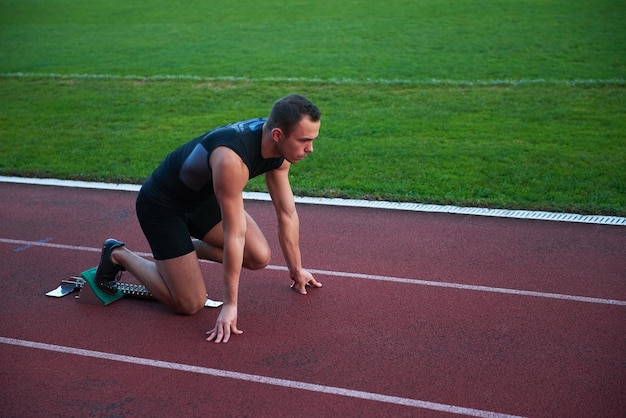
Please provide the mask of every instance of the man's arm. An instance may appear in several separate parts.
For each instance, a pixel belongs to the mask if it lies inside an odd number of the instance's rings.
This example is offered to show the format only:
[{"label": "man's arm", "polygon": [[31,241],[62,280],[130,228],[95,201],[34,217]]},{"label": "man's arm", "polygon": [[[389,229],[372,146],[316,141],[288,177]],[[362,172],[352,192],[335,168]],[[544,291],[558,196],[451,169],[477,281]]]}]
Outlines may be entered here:
[{"label": "man's arm", "polygon": [[227,342],[231,333],[242,334],[237,328],[238,285],[243,262],[246,230],[247,226],[242,195],[242,191],[248,181],[248,169],[238,155],[228,148],[219,147],[211,153],[210,164],[213,176],[213,183],[214,191],[222,212],[222,222],[224,234],[223,259],[224,281],[224,304],[216,323],[215,327],[209,334],[208,340],[215,340],[215,342]]},{"label": "man's arm", "polygon": [[282,251],[289,270],[290,276],[294,283],[292,287],[301,294],[307,294],[306,287],[308,284],[321,288],[322,284],[316,281],[311,274],[302,267],[301,256],[299,241],[299,218],[297,213],[292,190],[290,184],[288,175],[290,166],[290,162],[284,161],[281,167],[266,173],[265,178],[268,189],[277,214],[279,239]]}]

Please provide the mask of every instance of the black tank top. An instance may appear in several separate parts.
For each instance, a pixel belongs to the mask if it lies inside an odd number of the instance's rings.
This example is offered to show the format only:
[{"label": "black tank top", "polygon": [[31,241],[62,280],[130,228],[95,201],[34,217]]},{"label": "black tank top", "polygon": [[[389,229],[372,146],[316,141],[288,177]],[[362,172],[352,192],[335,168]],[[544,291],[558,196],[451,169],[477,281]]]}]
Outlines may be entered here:
[{"label": "black tank top", "polygon": [[142,192],[150,198],[162,205],[175,208],[191,208],[202,204],[211,199],[214,195],[211,170],[209,164],[210,155],[218,146],[225,146],[233,150],[248,167],[250,179],[266,172],[278,168],[283,164],[284,157],[264,159],[261,153],[262,128],[267,118],[256,118],[223,126],[194,139],[174,150],[165,159],[154,171],[142,187]]}]

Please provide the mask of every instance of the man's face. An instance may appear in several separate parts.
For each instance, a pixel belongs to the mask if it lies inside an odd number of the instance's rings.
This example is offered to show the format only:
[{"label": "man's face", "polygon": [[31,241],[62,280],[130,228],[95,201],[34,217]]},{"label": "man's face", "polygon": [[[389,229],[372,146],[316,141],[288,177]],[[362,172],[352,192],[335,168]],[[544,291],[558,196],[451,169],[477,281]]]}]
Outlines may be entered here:
[{"label": "man's face", "polygon": [[278,147],[281,154],[286,160],[293,164],[297,163],[306,157],[309,153],[313,152],[313,141],[319,136],[320,121],[315,122],[311,121],[309,117],[305,116],[296,126],[288,137],[282,136],[278,143]]}]

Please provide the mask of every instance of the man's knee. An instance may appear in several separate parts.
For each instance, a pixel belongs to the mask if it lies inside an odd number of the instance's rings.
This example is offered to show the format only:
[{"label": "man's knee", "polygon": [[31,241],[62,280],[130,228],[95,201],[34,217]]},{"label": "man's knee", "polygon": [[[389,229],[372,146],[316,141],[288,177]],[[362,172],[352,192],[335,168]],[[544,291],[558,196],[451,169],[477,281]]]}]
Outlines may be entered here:
[{"label": "man's knee", "polygon": [[251,270],[259,270],[264,268],[268,266],[270,262],[271,258],[271,249],[267,246],[263,246],[255,251],[254,253],[249,255],[244,261],[244,267]]},{"label": "man's knee", "polygon": [[174,304],[174,309],[178,314],[185,315],[194,315],[199,312],[203,308],[206,301],[206,296],[198,297],[177,300]]}]

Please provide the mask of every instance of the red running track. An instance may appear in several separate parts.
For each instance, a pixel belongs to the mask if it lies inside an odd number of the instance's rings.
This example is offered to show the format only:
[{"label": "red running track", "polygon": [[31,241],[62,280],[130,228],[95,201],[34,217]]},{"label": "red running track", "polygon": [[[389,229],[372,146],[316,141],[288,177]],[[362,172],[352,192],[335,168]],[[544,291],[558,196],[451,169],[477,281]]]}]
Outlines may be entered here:
[{"label": "red running track", "polygon": [[[134,215],[135,193],[0,183],[0,285],[2,322],[0,328],[0,408],[3,416],[447,416],[455,415],[556,417],[626,417],[626,227],[307,205],[299,205],[304,263],[325,286],[302,297],[291,290],[276,238],[273,209],[268,202],[246,201],[246,207],[265,232],[274,252],[271,268],[255,272],[245,271],[241,277],[239,325],[245,332],[223,345],[205,342],[205,332],[213,326],[219,310],[208,309],[193,317],[178,316],[156,302],[126,299],[105,307],[77,303],[72,296],[57,299],[44,296],[62,280],[98,264],[101,241],[110,236],[124,240],[129,248],[142,252],[149,251]],[[202,263],[211,297],[221,299],[221,265]]]}]

